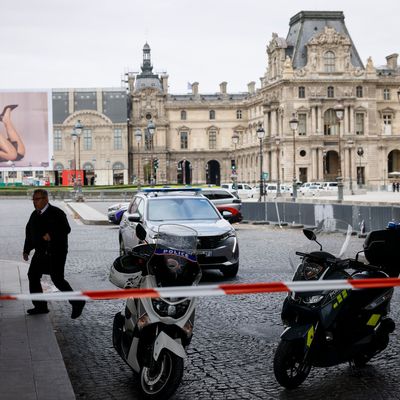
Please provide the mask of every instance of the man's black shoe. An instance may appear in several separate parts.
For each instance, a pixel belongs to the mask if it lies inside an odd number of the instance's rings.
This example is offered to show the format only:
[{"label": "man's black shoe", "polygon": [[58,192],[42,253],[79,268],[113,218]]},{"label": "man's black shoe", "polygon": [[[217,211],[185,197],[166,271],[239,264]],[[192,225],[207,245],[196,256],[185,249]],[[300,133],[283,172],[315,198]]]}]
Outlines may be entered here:
[{"label": "man's black shoe", "polygon": [[38,308],[34,307],[36,308],[28,309],[27,312],[30,315],[45,314],[49,312],[49,309],[47,308]]},{"label": "man's black shoe", "polygon": [[72,305],[72,311],[71,318],[74,319],[78,318],[81,314],[86,302],[84,301],[74,301]]}]

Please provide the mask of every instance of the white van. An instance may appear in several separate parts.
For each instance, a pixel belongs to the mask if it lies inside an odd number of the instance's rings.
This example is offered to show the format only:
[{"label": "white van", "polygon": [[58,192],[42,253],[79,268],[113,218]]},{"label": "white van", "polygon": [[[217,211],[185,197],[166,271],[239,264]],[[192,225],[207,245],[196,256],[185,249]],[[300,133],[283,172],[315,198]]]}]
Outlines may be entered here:
[{"label": "white van", "polygon": [[337,191],[338,189],[338,183],[336,182],[323,182],[322,189],[325,191]]},{"label": "white van", "polygon": [[236,184],[236,188],[233,187],[235,186],[231,183],[227,184],[221,184],[221,188],[227,189],[228,190],[232,192],[236,191],[238,193],[239,197],[246,198],[251,198],[255,196],[256,194],[256,190],[249,185],[244,183],[238,183]]}]

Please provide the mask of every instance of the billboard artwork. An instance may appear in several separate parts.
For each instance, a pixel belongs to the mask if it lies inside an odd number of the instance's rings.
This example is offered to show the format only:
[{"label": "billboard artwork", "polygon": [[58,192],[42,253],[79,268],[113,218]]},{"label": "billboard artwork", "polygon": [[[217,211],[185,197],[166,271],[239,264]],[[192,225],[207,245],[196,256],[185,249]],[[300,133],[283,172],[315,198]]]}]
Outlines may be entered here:
[{"label": "billboard artwork", "polygon": [[48,169],[50,166],[50,161],[51,157],[50,153],[52,136],[51,105],[51,91],[34,91],[30,92],[26,91],[4,92],[0,92],[0,169],[12,170],[21,170]]}]

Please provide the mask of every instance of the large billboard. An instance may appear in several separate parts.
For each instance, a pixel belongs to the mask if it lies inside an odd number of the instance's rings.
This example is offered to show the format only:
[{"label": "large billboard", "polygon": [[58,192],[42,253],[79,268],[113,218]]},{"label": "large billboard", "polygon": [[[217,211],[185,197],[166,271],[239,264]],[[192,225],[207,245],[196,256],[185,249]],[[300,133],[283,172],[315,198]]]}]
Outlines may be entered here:
[{"label": "large billboard", "polygon": [[51,91],[0,91],[0,170],[27,170],[48,169],[52,168],[51,162],[52,154],[52,112],[51,106],[52,100]]}]

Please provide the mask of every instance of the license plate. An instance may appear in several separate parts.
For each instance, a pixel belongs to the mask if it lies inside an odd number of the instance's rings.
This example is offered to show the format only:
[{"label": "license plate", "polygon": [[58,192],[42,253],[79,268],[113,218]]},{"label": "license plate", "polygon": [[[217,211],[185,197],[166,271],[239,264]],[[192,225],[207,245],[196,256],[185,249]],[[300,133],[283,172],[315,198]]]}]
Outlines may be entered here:
[{"label": "license plate", "polygon": [[208,250],[204,250],[206,251],[199,251],[198,250],[197,255],[202,256],[211,257],[212,255],[212,251]]}]

